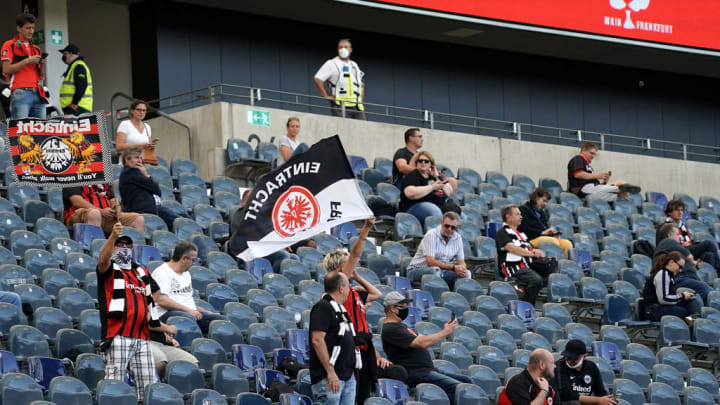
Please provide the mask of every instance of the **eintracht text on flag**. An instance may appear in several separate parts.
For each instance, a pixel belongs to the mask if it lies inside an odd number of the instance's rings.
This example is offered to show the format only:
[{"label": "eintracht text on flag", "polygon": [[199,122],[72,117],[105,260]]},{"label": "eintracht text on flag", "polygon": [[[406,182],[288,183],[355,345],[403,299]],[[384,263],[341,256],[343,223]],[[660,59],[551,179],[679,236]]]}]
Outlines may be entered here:
[{"label": "eintracht text on flag", "polygon": [[242,222],[237,233],[233,235],[230,244],[232,253],[245,261],[265,256],[341,224],[346,222],[372,217],[373,213],[366,204],[338,136],[322,139],[306,152],[295,156],[282,166],[264,176],[254,188],[246,204]]},{"label": "eintracht text on flag", "polygon": [[112,182],[111,146],[107,136],[103,112],[97,112],[68,117],[61,117],[44,120],[32,118],[12,119],[8,120],[8,128],[5,137],[5,145],[10,154],[13,166],[12,177],[17,183],[38,186],[73,187]]}]

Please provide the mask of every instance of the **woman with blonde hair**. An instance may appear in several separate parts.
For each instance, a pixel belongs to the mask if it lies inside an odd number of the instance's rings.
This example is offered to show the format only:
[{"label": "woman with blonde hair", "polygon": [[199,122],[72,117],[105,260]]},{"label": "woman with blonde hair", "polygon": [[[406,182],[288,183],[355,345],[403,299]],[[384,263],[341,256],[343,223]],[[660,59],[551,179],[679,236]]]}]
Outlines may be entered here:
[{"label": "woman with blonde hair", "polygon": [[422,151],[417,154],[415,161],[416,165],[416,169],[405,176],[403,180],[403,186],[399,206],[399,211],[409,213],[417,217],[421,224],[424,223],[424,219],[429,216],[435,216],[442,217],[443,213],[442,209],[448,197],[454,193],[453,187],[446,178],[438,173],[433,155],[427,151]]}]

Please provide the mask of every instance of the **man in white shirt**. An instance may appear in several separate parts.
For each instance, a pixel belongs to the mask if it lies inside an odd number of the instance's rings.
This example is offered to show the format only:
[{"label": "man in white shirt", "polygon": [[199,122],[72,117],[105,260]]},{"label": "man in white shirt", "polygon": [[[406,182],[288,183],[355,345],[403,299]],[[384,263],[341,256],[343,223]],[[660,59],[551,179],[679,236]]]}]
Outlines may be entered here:
[{"label": "man in white shirt", "polygon": [[214,320],[224,320],[225,316],[215,313],[197,309],[193,296],[192,280],[188,271],[194,264],[197,257],[197,246],[190,242],[180,241],[175,248],[170,261],[153,270],[152,277],[158,285],[163,295],[159,295],[157,308],[161,322],[166,322],[170,316],[184,316],[196,320],[202,331],[207,333],[210,322]]},{"label": "man in white shirt", "polygon": [[[349,39],[341,39],[338,43],[338,56],[326,61],[314,76],[314,81],[321,96],[329,101],[331,105],[331,112],[333,116],[343,116],[341,105],[345,105],[345,117],[356,119],[366,120],[362,102],[364,95],[364,73],[360,69],[357,63],[351,60],[352,46]],[[329,84],[331,95],[326,91],[325,83]]]}]

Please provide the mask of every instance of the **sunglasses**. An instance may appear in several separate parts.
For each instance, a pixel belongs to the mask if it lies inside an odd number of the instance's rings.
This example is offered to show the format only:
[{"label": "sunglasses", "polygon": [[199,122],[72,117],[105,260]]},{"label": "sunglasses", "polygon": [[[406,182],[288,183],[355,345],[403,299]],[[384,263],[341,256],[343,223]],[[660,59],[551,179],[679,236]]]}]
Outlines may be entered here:
[{"label": "sunglasses", "polygon": [[118,242],[114,244],[116,245],[114,246],[119,247],[132,247],[132,244],[130,243],[122,242]]},{"label": "sunglasses", "polygon": [[141,112],[145,112],[148,110],[144,109],[136,108],[135,111]]},{"label": "sunglasses", "polygon": [[445,228],[450,229],[454,231],[457,230],[457,226],[452,225],[448,224],[443,224],[443,225]]},{"label": "sunglasses", "polygon": [[418,159],[417,162],[420,163],[430,163],[431,161],[427,159]]}]

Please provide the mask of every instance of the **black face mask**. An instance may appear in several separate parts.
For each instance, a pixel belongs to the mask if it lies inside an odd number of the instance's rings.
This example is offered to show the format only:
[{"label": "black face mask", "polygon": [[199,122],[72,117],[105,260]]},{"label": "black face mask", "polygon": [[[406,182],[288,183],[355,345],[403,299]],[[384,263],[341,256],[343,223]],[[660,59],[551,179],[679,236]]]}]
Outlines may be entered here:
[{"label": "black face mask", "polygon": [[62,55],[62,59],[63,63],[67,63],[66,59],[67,59],[66,55]]},{"label": "black face mask", "polygon": [[401,308],[403,309],[399,309],[398,316],[401,320],[405,320],[407,317],[409,313],[409,309],[407,308]]}]

